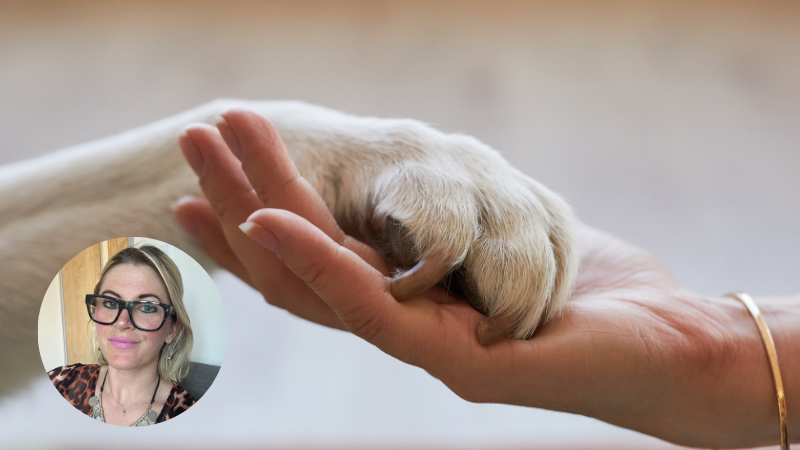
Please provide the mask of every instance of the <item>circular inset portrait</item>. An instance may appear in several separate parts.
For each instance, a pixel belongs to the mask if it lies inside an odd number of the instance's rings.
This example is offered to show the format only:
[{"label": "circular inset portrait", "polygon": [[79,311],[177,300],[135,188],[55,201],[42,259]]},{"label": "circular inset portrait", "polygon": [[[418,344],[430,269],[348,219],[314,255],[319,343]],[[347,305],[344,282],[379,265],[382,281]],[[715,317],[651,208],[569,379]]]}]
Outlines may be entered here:
[{"label": "circular inset portrait", "polygon": [[121,426],[146,426],[165,422],[185,412],[201,399],[216,377],[224,357],[227,333],[224,309],[219,293],[210,277],[200,265],[180,249],[160,241],[136,237],[123,237],[102,242],[88,248],[69,261],[55,277],[44,298],[39,318],[38,338],[41,356],[49,377],[60,395],[80,412],[98,421]]}]

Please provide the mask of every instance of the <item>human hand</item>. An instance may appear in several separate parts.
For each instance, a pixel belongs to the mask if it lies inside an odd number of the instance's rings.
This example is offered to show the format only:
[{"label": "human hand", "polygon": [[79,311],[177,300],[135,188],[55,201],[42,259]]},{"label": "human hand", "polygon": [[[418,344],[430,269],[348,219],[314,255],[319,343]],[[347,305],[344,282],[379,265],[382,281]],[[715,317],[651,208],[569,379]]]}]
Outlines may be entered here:
[{"label": "human hand", "polygon": [[[759,338],[745,309],[736,300],[701,297],[681,289],[662,266],[643,251],[587,226],[580,227],[581,270],[573,298],[563,316],[540,328],[531,341],[503,341],[488,347],[480,346],[476,330],[483,317],[463,301],[435,288],[402,303],[391,295],[387,268],[372,249],[345,235],[336,225],[323,202],[297,174],[274,129],[253,114],[237,111],[222,114],[227,121],[219,127],[231,150],[242,158],[241,166],[212,127],[191,127],[180,141],[185,154],[197,172],[208,201],[188,198],[176,207],[177,216],[216,261],[261,291],[269,302],[315,322],[350,330],[400,360],[422,367],[468,401],[510,403],[582,414],[685,445],[736,446],[759,445],[777,441],[777,417],[770,377]],[[264,246],[256,248],[237,226],[247,220],[247,235]],[[206,162],[199,167],[197,154]]]},{"label": "human hand", "polygon": [[[206,124],[191,124],[179,138],[179,143],[186,159],[199,177],[199,182],[206,199],[186,197],[178,201],[174,208],[177,219],[189,233],[199,240],[205,252],[218,264],[261,292],[269,303],[287,310],[298,316],[330,327],[345,329],[344,325],[328,306],[303,282],[284,265],[275,254],[259,246],[254,246],[252,240],[243,234],[239,227],[251,213],[264,207],[279,208],[291,211],[306,219],[333,240],[354,252],[382,273],[387,273],[387,267],[371,248],[345,234],[339,227],[320,198],[306,180],[300,177],[273,126],[263,117],[241,110],[234,110],[225,114],[225,118],[238,130],[236,134],[226,120],[221,122],[218,129]],[[247,164],[242,164],[228,146],[241,157],[243,148],[247,150]],[[270,174],[266,178],[259,174]]]}]

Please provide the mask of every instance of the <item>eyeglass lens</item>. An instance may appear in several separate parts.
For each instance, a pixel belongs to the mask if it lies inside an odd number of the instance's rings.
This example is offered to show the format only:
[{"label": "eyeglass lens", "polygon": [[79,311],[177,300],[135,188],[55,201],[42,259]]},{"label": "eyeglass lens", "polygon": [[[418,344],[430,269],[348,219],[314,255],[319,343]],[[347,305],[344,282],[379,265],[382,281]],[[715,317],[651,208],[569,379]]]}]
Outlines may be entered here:
[{"label": "eyeglass lens", "polygon": [[[161,305],[153,303],[141,303],[133,305],[131,309],[131,319],[137,327],[147,330],[154,330],[159,328],[165,319],[165,310]],[[118,302],[104,298],[94,297],[90,304],[90,310],[93,320],[104,323],[114,322],[118,315],[120,306]]]}]

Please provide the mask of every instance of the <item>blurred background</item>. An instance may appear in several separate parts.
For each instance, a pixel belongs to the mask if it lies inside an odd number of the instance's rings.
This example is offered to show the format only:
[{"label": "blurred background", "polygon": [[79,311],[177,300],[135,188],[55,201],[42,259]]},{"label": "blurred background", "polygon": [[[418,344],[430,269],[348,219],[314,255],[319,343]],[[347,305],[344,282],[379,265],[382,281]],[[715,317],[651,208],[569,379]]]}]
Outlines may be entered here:
[{"label": "blurred background", "polygon": [[[641,2],[545,1],[350,1],[176,2],[0,1],[0,165],[20,161],[148,123],[220,97],[303,100],[356,114],[420,119],[444,131],[472,134],[497,149],[519,169],[566,197],[582,221],[613,233],[653,253],[689,290],[717,295],[737,288],[757,296],[800,293],[800,2],[672,1]],[[168,424],[134,431],[98,424],[76,413],[53,389],[44,373],[16,396],[0,400],[0,447],[7,448],[278,448],[502,448],[640,448],[667,449],[675,446],[585,417],[518,407],[468,404],[420,369],[406,366],[351,336],[304,322],[265,304],[257,293],[226,273],[214,276],[225,303],[229,332],[225,363],[213,387],[191,411]]]}]

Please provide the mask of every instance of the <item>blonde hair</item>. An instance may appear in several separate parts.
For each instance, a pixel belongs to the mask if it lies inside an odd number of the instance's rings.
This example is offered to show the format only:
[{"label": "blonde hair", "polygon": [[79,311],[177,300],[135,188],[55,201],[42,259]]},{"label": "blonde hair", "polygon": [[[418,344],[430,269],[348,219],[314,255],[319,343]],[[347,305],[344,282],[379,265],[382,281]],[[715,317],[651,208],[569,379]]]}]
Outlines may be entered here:
[{"label": "blonde hair", "polygon": [[[174,382],[178,382],[189,373],[189,357],[193,344],[193,335],[189,318],[183,303],[183,285],[180,271],[171,258],[158,248],[151,245],[143,245],[139,247],[129,247],[114,255],[107,263],[94,290],[94,294],[99,294],[100,288],[108,271],[117,265],[128,264],[151,267],[159,274],[166,288],[178,321],[182,325],[175,338],[171,343],[163,345],[159,355],[158,372],[160,376]],[[95,327],[91,327],[93,331],[94,356],[98,363],[102,365],[108,364],[99,348]]]}]

